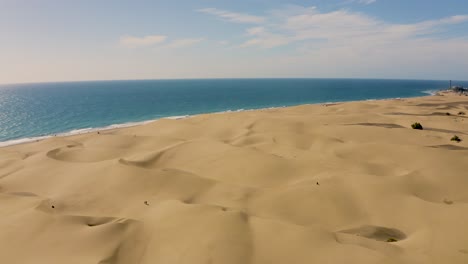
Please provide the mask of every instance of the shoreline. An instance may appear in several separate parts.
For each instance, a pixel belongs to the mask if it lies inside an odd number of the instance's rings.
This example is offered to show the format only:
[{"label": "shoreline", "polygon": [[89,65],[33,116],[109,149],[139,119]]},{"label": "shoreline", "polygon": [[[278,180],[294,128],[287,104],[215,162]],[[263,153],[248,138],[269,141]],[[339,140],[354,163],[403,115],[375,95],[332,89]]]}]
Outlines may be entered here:
[{"label": "shoreline", "polygon": [[124,123],[112,124],[107,126],[101,127],[80,128],[54,134],[14,139],[5,141],[0,141],[0,148],[41,141],[49,138],[58,137],[67,137],[92,133],[102,131],[108,131],[144,125],[155,122],[162,119],[182,119],[189,118],[200,115],[213,114],[219,114],[236,112],[259,111],[271,109],[276,109],[309,105],[324,105],[348,103],[358,102],[373,101],[398,100],[412,98],[416,98],[436,96],[440,92],[451,92],[448,90],[436,90],[438,91],[429,90],[420,92],[427,95],[408,97],[385,98],[379,99],[369,99],[345,101],[334,101],[314,103],[310,103],[281,106],[275,106],[269,107],[248,109],[226,110],[222,111],[201,113],[190,115],[172,116],[162,117],[160,118],[134,122],[132,121]]},{"label": "shoreline", "polygon": [[398,100],[412,98],[417,98],[435,96],[440,92],[446,92],[450,90],[428,90],[420,92],[427,95],[420,96],[390,98],[374,99],[370,98],[369,99],[345,101],[334,101],[314,103],[304,103],[292,105],[274,106],[270,107],[247,109],[225,110],[224,111],[200,113],[191,115],[170,116],[136,122],[132,121],[124,123],[112,124],[107,126],[99,127],[80,128],[54,134],[45,135],[0,141],[0,148],[36,142],[55,137],[67,137],[92,133],[103,131],[108,131],[144,125],[155,122],[162,119],[182,119],[189,118],[200,115],[213,114],[219,114],[236,112],[259,111],[271,109],[277,109],[309,105],[324,105],[348,103],[358,102],[373,101]]}]

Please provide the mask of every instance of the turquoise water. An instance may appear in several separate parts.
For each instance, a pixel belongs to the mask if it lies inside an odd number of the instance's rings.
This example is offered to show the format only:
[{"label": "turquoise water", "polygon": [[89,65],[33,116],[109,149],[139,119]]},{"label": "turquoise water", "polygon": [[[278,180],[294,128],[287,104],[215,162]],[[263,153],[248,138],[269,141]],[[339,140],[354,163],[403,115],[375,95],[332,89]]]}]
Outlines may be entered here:
[{"label": "turquoise water", "polygon": [[[341,79],[213,79],[211,80],[159,80],[47,83],[4,85],[0,86],[0,141],[2,145],[21,142],[32,138],[65,133],[72,134],[110,126],[115,127],[132,122],[138,122],[166,117],[233,110],[288,106],[300,104],[421,96],[429,91],[443,89],[449,86],[447,81]],[[468,82],[454,82],[454,84],[467,86]]]}]

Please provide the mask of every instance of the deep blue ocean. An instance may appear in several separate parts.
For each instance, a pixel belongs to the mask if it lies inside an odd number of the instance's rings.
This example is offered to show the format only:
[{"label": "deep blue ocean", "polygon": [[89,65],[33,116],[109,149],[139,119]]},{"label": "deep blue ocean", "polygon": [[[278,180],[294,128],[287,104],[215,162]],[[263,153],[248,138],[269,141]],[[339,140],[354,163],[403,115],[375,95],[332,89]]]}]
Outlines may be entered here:
[{"label": "deep blue ocean", "polygon": [[[400,80],[350,79],[206,79],[204,80],[151,80],[129,81],[104,81],[0,85],[0,141],[2,145],[20,142],[33,138],[56,134],[70,134],[88,131],[97,128],[125,126],[131,123],[157,119],[164,117],[182,116],[221,111],[288,106],[302,104],[374,99],[397,98],[421,96],[435,90],[445,89],[449,87],[448,81]],[[453,84],[467,86],[468,82],[455,82]]]}]

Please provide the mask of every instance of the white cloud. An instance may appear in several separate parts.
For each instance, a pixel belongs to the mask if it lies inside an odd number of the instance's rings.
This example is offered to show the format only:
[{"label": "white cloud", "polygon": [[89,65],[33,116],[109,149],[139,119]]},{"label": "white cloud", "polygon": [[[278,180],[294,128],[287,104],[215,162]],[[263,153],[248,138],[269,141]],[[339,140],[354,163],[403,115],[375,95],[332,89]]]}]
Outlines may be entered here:
[{"label": "white cloud", "polygon": [[124,45],[124,46],[133,48],[138,47],[150,46],[162,43],[167,39],[167,36],[161,35],[150,35],[142,37],[138,37],[127,35],[126,36],[122,36],[120,39],[120,44]]},{"label": "white cloud", "polygon": [[359,0],[358,2],[362,4],[366,4],[365,5],[371,4],[376,2],[376,0]]},{"label": "white cloud", "polygon": [[243,48],[254,46],[259,46],[265,48],[271,48],[288,44],[289,41],[287,37],[279,34],[274,34],[266,31],[264,27],[254,27],[246,30],[247,36],[254,36],[255,38],[248,40],[239,46]]},{"label": "white cloud", "polygon": [[231,12],[214,8],[206,8],[197,10],[199,12],[208,14],[216,16],[224,20],[237,23],[244,23],[257,24],[261,23],[265,21],[265,18],[260,16],[255,16],[246,14]]},{"label": "white cloud", "polygon": [[257,35],[261,34],[265,32],[265,28],[263,27],[255,27],[247,29],[247,34],[250,35]]},{"label": "white cloud", "polygon": [[248,40],[240,45],[240,47],[244,48],[249,47],[256,46],[264,48],[272,48],[285,45],[289,42],[288,39],[280,35],[270,34],[267,36],[265,36]]},{"label": "white cloud", "polygon": [[[360,13],[343,10],[321,13],[318,9],[310,8],[305,9],[296,8],[294,12],[289,11],[282,15],[275,12],[276,21],[270,24],[266,23],[254,28],[247,29],[247,39],[240,47],[270,48],[290,44],[295,44],[294,48],[289,48],[287,53],[282,53],[276,57],[276,65],[293,65],[295,75],[300,76],[321,76],[360,77],[421,78],[446,78],[455,74],[460,74],[461,69],[468,67],[468,37],[467,33],[452,37],[442,34],[452,25],[468,22],[468,15],[458,15],[415,23],[403,24],[389,23]],[[281,74],[281,68],[271,70]],[[274,20],[272,15],[268,21]]]},{"label": "white cloud", "polygon": [[349,45],[353,43],[360,43],[365,46],[380,45],[384,43],[401,43],[424,36],[426,38],[433,39],[437,38],[436,33],[441,32],[449,25],[463,23],[468,21],[468,15],[460,15],[448,17],[436,20],[430,20],[417,23],[407,24],[396,24],[388,23],[360,13],[343,10],[321,13],[316,7],[294,7],[287,10],[283,13],[279,10],[270,12],[271,16],[268,20],[272,23],[263,23],[256,27],[246,29],[246,35],[252,37],[241,44],[241,47],[251,47],[256,46],[264,48],[270,48],[298,42],[314,42],[321,41],[328,46],[339,45]]},{"label": "white cloud", "polygon": [[[141,37],[136,37],[127,35],[120,38],[120,44],[127,47],[132,48],[145,47],[152,46],[160,44],[167,42],[168,37],[163,35],[152,35]],[[181,39],[177,39],[172,41],[166,45],[158,47],[163,48],[169,48],[173,49],[178,48],[183,48],[187,47],[192,46],[204,40],[203,38],[185,38]]]},{"label": "white cloud", "polygon": [[306,7],[298,5],[289,4],[280,9],[275,10],[271,10],[268,12],[272,17],[277,18],[286,18],[290,16],[302,14],[316,13],[318,11],[317,7],[314,6]]},{"label": "white cloud", "polygon": [[204,40],[203,38],[188,38],[184,39],[181,39],[175,40],[167,45],[166,47],[169,48],[183,48],[192,46]]},{"label": "white cloud", "polygon": [[345,5],[355,3],[367,5],[375,3],[378,0],[348,0],[340,4]]},{"label": "white cloud", "polygon": [[460,23],[468,21],[468,15],[454,15],[456,16],[452,16],[446,19],[442,19],[441,22],[448,24],[453,24]]},{"label": "white cloud", "polygon": [[[362,13],[344,9],[324,12],[315,7],[306,7],[290,5],[280,10],[265,10],[266,15],[259,20],[241,19],[232,12],[213,9],[202,11],[234,23],[246,23],[245,31],[240,35],[214,42],[218,48],[202,56],[198,53],[188,54],[194,60],[202,61],[204,66],[182,69],[173,61],[172,74],[191,74],[205,77],[212,74],[219,77],[265,77],[276,76],[299,77],[361,77],[384,78],[437,78],[441,79],[456,76],[465,76],[463,70],[468,67],[468,34],[462,32],[458,37],[448,30],[454,25],[468,22],[468,15],[458,15],[412,23],[392,23]],[[200,38],[186,38],[167,41],[157,47],[161,51],[158,56],[169,56],[169,49],[189,47],[204,40]],[[266,52],[260,51],[278,47],[284,48]],[[251,56],[246,64],[245,53]],[[230,68],[219,66],[219,61]],[[248,49],[260,49],[253,53]],[[229,53],[225,52],[226,48],[230,49]]]}]

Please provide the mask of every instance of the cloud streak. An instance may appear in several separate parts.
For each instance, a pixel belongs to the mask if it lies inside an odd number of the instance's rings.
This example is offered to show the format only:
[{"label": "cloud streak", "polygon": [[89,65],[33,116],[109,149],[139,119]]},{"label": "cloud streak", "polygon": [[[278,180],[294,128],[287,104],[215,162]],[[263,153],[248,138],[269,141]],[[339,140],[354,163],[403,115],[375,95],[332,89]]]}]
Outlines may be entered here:
[{"label": "cloud streak", "polygon": [[365,5],[369,5],[375,3],[376,3],[377,0],[348,0],[346,1],[341,3],[341,5],[346,5],[356,3]]},{"label": "cloud streak", "polygon": [[165,47],[169,48],[184,48],[192,46],[201,42],[205,39],[202,38],[188,38],[184,39],[179,39],[172,42]]},{"label": "cloud streak", "polygon": [[203,38],[188,38],[176,39],[171,41],[167,44],[168,37],[164,35],[150,35],[142,37],[138,37],[127,35],[121,37],[119,42],[123,46],[129,48],[137,48],[157,46],[160,49],[173,49],[186,48],[197,44],[203,41]]},{"label": "cloud streak", "polygon": [[163,35],[151,35],[140,37],[138,37],[127,35],[120,37],[120,44],[127,47],[133,48],[151,46],[165,42],[167,38],[167,36]]},{"label": "cloud streak", "polygon": [[368,5],[376,2],[376,0],[359,0],[358,2],[362,4]]},{"label": "cloud streak", "polygon": [[326,42],[327,46],[351,44],[354,43],[360,43],[365,46],[372,46],[384,44],[400,44],[406,41],[423,37],[426,39],[437,39],[437,33],[444,32],[447,26],[468,22],[468,15],[458,15],[435,20],[421,21],[423,22],[408,24],[396,24],[388,23],[360,13],[343,10],[321,13],[316,7],[304,7],[302,8],[295,8],[294,12],[288,11],[283,14],[279,11],[272,12],[272,16],[267,21],[274,21],[270,23],[263,23],[255,27],[247,28],[245,34],[248,39],[239,47],[251,47],[272,48],[286,45],[294,43],[315,42],[319,41]]},{"label": "cloud streak", "polygon": [[262,23],[266,20],[265,19],[264,17],[245,14],[227,11],[215,8],[205,8],[203,9],[199,9],[195,11],[215,16],[223,20],[236,23],[258,24]]}]

